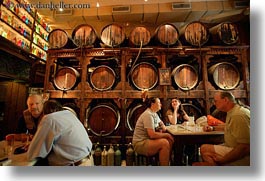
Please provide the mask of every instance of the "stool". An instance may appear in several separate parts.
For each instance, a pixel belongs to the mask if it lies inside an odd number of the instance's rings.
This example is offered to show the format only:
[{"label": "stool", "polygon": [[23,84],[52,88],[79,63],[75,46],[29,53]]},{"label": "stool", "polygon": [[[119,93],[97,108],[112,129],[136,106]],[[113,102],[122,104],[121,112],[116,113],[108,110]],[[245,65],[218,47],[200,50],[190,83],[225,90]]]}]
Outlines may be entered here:
[{"label": "stool", "polygon": [[158,154],[151,156],[147,156],[139,154],[136,154],[135,157],[135,165],[138,166],[159,166],[159,154]]}]

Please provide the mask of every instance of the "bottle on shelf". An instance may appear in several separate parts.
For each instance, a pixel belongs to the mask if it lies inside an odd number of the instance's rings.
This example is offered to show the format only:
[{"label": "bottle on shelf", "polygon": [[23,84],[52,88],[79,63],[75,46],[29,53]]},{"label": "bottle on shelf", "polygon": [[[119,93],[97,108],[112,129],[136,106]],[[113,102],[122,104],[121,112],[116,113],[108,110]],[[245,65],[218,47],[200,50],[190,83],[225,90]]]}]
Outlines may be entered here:
[{"label": "bottle on shelf", "polygon": [[24,22],[26,22],[26,18],[27,19],[25,14],[24,12],[21,18],[23,21]]},{"label": "bottle on shelf", "polygon": [[95,147],[94,156],[94,165],[96,166],[101,165],[101,157],[102,151],[99,143],[98,141]]},{"label": "bottle on shelf", "polygon": [[114,159],[115,157],[114,164],[116,166],[121,166],[121,152],[119,148],[119,144],[117,144],[115,152],[115,154]]},{"label": "bottle on shelf", "polygon": [[127,148],[126,153],[126,166],[133,166],[134,160],[134,152],[132,143],[130,142]]},{"label": "bottle on shelf", "polygon": [[15,6],[15,12],[18,16],[19,12],[19,8]]},{"label": "bottle on shelf", "polygon": [[139,157],[137,152],[135,152],[134,159],[135,157],[134,163],[135,161],[135,166],[139,166],[140,165],[139,160],[140,157]]},{"label": "bottle on shelf", "polygon": [[114,166],[114,149],[112,144],[111,143],[109,150],[108,148],[107,157],[107,165],[110,166]]},{"label": "bottle on shelf", "polygon": [[[2,21],[1,25],[7,28],[6,33],[1,32],[1,36],[9,40],[13,43],[24,49],[30,53],[35,55],[39,57],[44,60],[48,59],[47,58],[47,52],[49,43],[48,42],[48,37],[50,28],[46,22],[45,24],[45,20],[40,17],[35,10],[28,6],[25,8],[18,8],[17,3],[20,3],[20,1],[14,0],[5,0],[1,3],[0,10],[0,17]],[[35,41],[32,38],[34,34],[37,34],[39,40]]]},{"label": "bottle on shelf", "polygon": [[101,155],[101,166],[107,166],[107,158],[108,154],[106,149],[106,145],[105,144],[102,152]]}]

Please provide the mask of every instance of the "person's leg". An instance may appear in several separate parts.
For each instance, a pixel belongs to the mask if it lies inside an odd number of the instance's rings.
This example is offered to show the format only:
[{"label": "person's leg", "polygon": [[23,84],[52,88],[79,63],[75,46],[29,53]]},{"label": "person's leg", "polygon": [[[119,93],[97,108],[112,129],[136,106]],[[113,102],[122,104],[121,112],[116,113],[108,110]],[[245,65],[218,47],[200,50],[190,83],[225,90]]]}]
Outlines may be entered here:
[{"label": "person's leg", "polygon": [[172,141],[173,140],[167,139],[169,143],[170,149],[169,147],[170,153],[169,154],[170,156],[169,157],[170,163],[174,163],[174,158],[172,154],[173,148],[173,146],[174,142]]},{"label": "person's leg", "polygon": [[206,162],[210,163],[214,165],[216,165],[214,159],[215,155],[216,155],[214,147],[214,145],[208,144],[204,144],[202,145],[201,145],[200,149],[202,158],[204,162]]},{"label": "person's leg", "polygon": [[171,151],[174,143],[174,142],[169,139],[167,139],[169,143],[170,149]]},{"label": "person's leg", "polygon": [[214,161],[214,157],[215,153],[214,145],[208,144],[204,144],[202,145],[201,145],[200,149],[201,155],[203,162],[194,162],[193,161],[192,166],[214,166],[216,165]]},{"label": "person's leg", "polygon": [[200,149],[201,151],[201,155],[204,162],[197,162],[193,163],[193,166],[206,165],[204,166],[209,165],[207,166],[211,165],[213,166],[217,165],[215,161],[215,158],[219,157],[223,157],[233,149],[233,148],[222,145],[215,145],[207,144],[203,144]]},{"label": "person's leg", "polygon": [[159,156],[160,166],[167,166],[169,165],[169,161],[170,155],[171,150],[170,150],[172,146],[167,139],[162,138],[162,139],[149,140],[148,143],[148,148],[147,152],[148,156],[157,154],[159,151]]}]

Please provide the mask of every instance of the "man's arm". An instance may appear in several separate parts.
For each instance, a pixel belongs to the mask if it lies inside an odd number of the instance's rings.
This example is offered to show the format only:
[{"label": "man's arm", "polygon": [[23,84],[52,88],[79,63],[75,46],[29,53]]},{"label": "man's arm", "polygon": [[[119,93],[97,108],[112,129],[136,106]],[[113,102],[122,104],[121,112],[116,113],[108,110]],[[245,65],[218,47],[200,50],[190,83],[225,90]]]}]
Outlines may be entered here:
[{"label": "man's arm", "polygon": [[28,160],[32,160],[39,157],[41,158],[45,158],[49,153],[51,151],[55,135],[53,131],[52,126],[49,121],[50,120],[44,119],[39,125],[38,129],[31,142],[28,149],[27,154]]},{"label": "man's arm", "polygon": [[224,131],[225,127],[225,124],[221,124],[216,126],[211,126],[207,125],[203,127],[203,130],[207,132],[214,131]]}]

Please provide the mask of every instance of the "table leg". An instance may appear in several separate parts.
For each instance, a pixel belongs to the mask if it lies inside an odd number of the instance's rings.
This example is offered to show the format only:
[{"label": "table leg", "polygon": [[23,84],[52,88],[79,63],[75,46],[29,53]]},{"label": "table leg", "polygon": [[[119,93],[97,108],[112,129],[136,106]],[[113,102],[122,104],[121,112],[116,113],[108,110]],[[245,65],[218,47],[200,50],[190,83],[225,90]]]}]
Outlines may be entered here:
[{"label": "table leg", "polygon": [[173,147],[174,155],[174,165],[177,166],[181,166],[183,165],[182,161],[183,153],[184,145],[181,139],[179,138],[181,137],[175,137],[174,148]]}]

